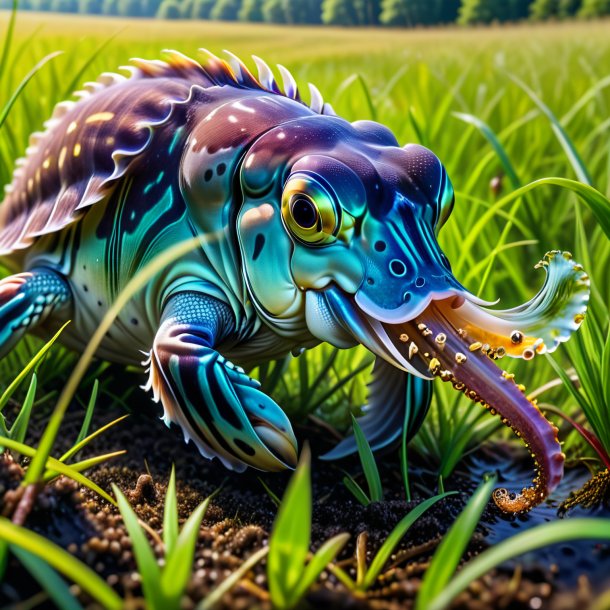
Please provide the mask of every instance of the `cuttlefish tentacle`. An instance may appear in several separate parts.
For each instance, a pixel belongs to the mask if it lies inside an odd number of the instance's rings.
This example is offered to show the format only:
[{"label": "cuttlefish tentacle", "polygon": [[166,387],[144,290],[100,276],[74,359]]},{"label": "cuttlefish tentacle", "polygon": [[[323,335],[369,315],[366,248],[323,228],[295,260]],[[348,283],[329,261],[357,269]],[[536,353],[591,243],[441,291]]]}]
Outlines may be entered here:
[{"label": "cuttlefish tentacle", "polygon": [[[409,330],[420,346],[416,356],[423,360],[432,375],[452,384],[455,389],[462,392],[472,401],[480,404],[494,415],[498,415],[504,424],[512,429],[516,435],[522,439],[533,457],[536,471],[532,486],[525,488],[519,493],[512,495],[505,489],[496,489],[493,498],[499,507],[508,512],[524,512],[543,501],[562,479],[564,457],[557,436],[558,429],[544,417],[534,401],[530,401],[524,394],[525,388],[515,382],[514,376],[499,369],[480,348],[470,351],[459,334],[448,333],[446,329],[450,321],[444,315],[441,308],[431,305],[422,318],[418,318]],[[440,347],[437,339],[441,335]]]},{"label": "cuttlefish tentacle", "polygon": [[574,262],[568,253],[551,252],[538,264],[546,270],[546,280],[541,290],[532,300],[517,308],[501,311],[489,310],[470,300],[468,295],[460,294],[432,301],[416,318],[403,323],[383,325],[386,337],[392,337],[394,347],[400,350],[402,357],[422,375],[438,377],[496,415],[522,439],[534,459],[536,475],[531,486],[511,495],[506,489],[496,489],[494,499],[498,506],[507,512],[523,512],[542,502],[562,479],[564,455],[557,437],[558,429],[544,417],[535,402],[525,397],[525,387],[515,382],[513,375],[499,369],[493,361],[504,355],[529,359],[536,353],[551,352],[577,328],[584,318],[589,297],[589,281],[581,266]]},{"label": "cuttlefish tentacle", "polygon": [[526,303],[513,309],[493,310],[478,306],[466,299],[459,297],[451,303],[451,319],[473,343],[480,343],[484,350],[494,357],[511,356],[531,360],[536,354],[549,353],[555,350],[560,343],[565,342],[583,321],[589,298],[589,278],[580,265],[574,262],[569,252],[552,251],[547,253],[535,267],[544,269],[546,273],[545,283],[536,296]]}]

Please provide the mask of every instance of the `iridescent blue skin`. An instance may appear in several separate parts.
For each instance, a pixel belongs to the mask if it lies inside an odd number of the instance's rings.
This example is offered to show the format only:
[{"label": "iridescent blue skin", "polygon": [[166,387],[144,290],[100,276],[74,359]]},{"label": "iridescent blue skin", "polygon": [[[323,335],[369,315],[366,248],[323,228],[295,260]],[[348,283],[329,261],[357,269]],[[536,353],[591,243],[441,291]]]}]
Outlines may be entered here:
[{"label": "iridescent blue skin", "polygon": [[[495,501],[506,511],[523,511],[541,501],[562,478],[563,458],[555,429],[515,383],[492,362],[503,355],[528,358],[553,349],[580,325],[586,308],[589,287],[583,270],[565,253],[550,252],[540,264],[548,274],[544,286],[532,301],[512,310],[490,312],[458,282],[436,240],[454,205],[453,189],[442,164],[432,152],[418,145],[401,146],[387,128],[371,121],[348,122],[336,116],[313,87],[309,105],[303,102],[291,75],[282,67],[283,91],[264,62],[256,58],[258,79],[233,55],[228,63],[211,54],[202,64],[172,52],[166,62],[135,61],[129,79],[108,73],[77,95],[81,101],[60,104],[44,133],[34,135],[0,209],[0,255],[16,274],[0,282],[0,355],[5,354],[27,330],[46,335],[69,317],[72,321],[62,340],[68,345],[81,350],[116,296],[137,271],[173,244],[199,234],[203,244],[160,273],[128,303],[99,349],[99,356],[119,362],[138,363],[140,350],[148,354],[149,388],[164,407],[164,422],[177,424],[207,458],[217,457],[227,468],[279,470],[296,465],[297,446],[290,422],[282,410],[243,369],[325,341],[344,349],[361,343],[377,356],[361,426],[375,450],[391,445],[399,437],[407,409],[409,434],[416,432],[429,406],[432,379],[438,376],[503,418],[526,442],[536,461],[537,475],[533,485],[514,497],[498,489]],[[355,451],[354,439],[347,438],[325,457],[334,460]]]}]

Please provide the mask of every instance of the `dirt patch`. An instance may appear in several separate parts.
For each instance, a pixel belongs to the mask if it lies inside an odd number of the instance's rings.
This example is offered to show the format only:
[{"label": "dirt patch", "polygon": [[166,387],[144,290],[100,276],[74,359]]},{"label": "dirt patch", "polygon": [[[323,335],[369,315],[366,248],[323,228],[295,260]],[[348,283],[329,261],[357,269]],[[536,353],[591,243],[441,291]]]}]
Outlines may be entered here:
[{"label": "dirt patch", "polygon": [[[185,519],[199,502],[221,487],[209,508],[201,528],[184,608],[191,608],[267,541],[277,509],[261,480],[281,498],[289,474],[233,473],[200,457],[194,446],[184,444],[180,431],[166,428],[151,413],[155,407],[145,398],[132,400],[133,415],[108,433],[101,436],[79,457],[127,448],[129,453],[89,473],[92,479],[107,491],[113,481],[125,492],[140,518],[156,532],[161,532],[165,491],[172,462],[176,468],[180,518]],[[313,608],[372,608],[381,610],[411,607],[432,553],[485,471],[496,470],[515,488],[531,475],[529,462],[510,448],[498,446],[472,456],[445,485],[462,493],[440,502],[414,524],[366,598],[355,598],[330,574],[325,572],[305,603]],[[526,557],[484,577],[456,599],[453,608],[471,610],[492,608],[569,610],[587,608],[598,593],[610,585],[610,552],[607,546],[576,544]],[[72,552],[101,574],[134,608],[143,607],[141,585],[128,536],[117,510],[88,490],[81,490],[72,482],[61,479],[44,491],[26,524]],[[386,499],[363,508],[342,484],[343,469],[356,474],[361,471],[357,460],[333,464],[312,460],[313,499],[312,547],[316,547],[330,537],[346,530],[352,536],[338,562],[355,576],[354,545],[358,534],[367,531],[369,560],[398,521],[422,499],[436,493],[436,476],[415,460],[411,467],[414,501],[407,504],[395,452],[378,460]],[[525,516],[508,518],[489,505],[468,550],[467,557],[523,528],[556,518],[557,499]],[[252,569],[250,576],[223,599],[222,608],[270,608],[264,560]],[[0,603],[7,608],[40,594],[38,586],[13,558],[0,589]],[[10,459],[0,461],[0,492],[3,498],[19,484],[22,468]],[[60,442],[68,446],[80,427],[83,411],[73,408],[66,416]],[[329,449],[333,441],[324,431],[299,430],[297,434],[311,438],[314,457]],[[122,412],[98,408],[93,427],[99,427]],[[566,485],[576,485],[586,474],[569,472]],[[72,589],[91,610],[96,607],[75,585]],[[54,607],[40,596],[42,607]],[[31,430],[34,438],[41,431]],[[608,514],[600,509],[594,514]],[[155,551],[161,556],[161,545]]]}]

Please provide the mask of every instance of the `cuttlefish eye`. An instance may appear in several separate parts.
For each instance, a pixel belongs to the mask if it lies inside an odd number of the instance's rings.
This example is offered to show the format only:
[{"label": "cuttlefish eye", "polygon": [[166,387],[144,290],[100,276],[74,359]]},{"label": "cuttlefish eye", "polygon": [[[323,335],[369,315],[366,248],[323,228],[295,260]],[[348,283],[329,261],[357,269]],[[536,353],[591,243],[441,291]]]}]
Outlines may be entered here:
[{"label": "cuttlefish eye", "polygon": [[291,213],[294,220],[301,228],[306,230],[311,229],[318,223],[319,217],[318,210],[314,202],[305,196],[303,195],[295,195],[290,205]]},{"label": "cuttlefish eye", "polygon": [[327,245],[335,240],[341,224],[341,209],[337,202],[333,192],[314,177],[307,174],[299,172],[290,177],[285,186],[282,197],[282,218],[287,229],[296,240],[304,244],[316,246]]}]

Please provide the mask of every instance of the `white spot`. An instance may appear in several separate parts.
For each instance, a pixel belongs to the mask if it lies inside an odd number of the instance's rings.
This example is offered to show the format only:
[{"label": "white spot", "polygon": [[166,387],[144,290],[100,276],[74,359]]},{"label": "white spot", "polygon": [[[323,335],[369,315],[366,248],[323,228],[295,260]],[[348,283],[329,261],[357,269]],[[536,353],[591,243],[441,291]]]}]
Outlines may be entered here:
[{"label": "white spot", "polygon": [[249,228],[267,222],[274,216],[275,212],[274,208],[269,203],[265,203],[261,205],[250,209],[245,212],[242,218],[241,223],[242,228]]},{"label": "white spot", "polygon": [[238,121],[237,117],[236,116],[231,114],[231,115],[228,116],[228,121],[232,123],[237,123]]},{"label": "white spot", "polygon": [[284,132],[280,132],[279,134],[278,132],[277,138],[281,140],[285,139],[286,136]]},{"label": "white spot", "polygon": [[245,166],[247,168],[248,168],[252,165],[253,161],[254,163],[255,153],[254,153],[250,155],[246,161]]},{"label": "white spot", "polygon": [[240,110],[253,114],[255,113],[255,110],[245,105],[242,102],[238,101],[232,104],[232,107],[236,109]]}]

